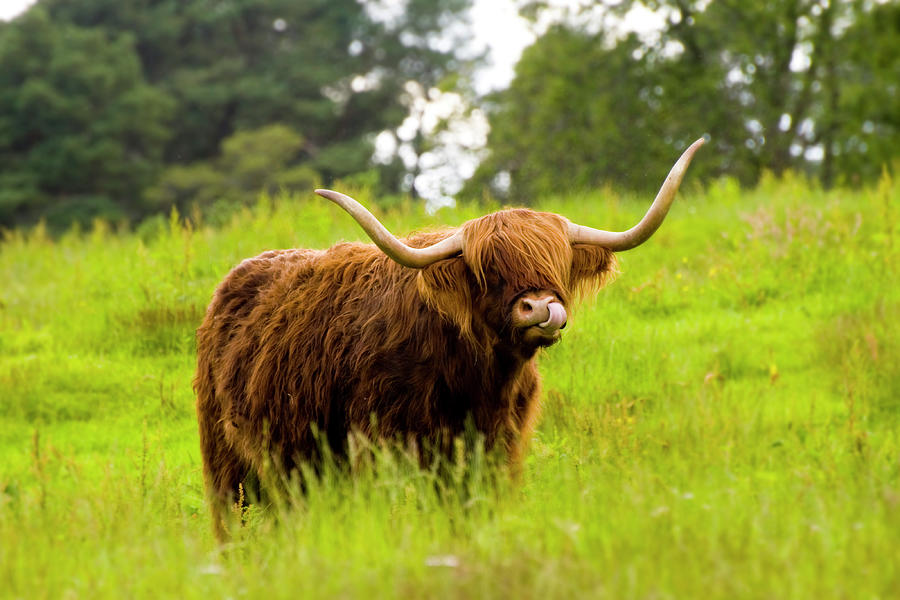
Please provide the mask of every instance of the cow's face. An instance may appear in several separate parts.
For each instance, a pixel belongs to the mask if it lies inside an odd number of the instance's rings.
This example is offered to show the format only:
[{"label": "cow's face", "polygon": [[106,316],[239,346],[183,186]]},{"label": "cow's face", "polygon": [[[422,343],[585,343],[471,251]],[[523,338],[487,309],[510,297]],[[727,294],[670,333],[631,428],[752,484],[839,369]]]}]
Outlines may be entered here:
[{"label": "cow's face", "polygon": [[566,221],[557,215],[521,209],[498,212],[467,223],[464,227],[463,259],[471,275],[477,314],[482,315],[486,326],[504,343],[530,354],[539,347],[551,345],[559,340],[561,330],[567,322],[566,304],[569,294],[572,257],[572,246],[568,239]]},{"label": "cow's face", "polygon": [[483,345],[499,343],[517,350],[524,356],[531,356],[539,347],[548,346],[559,340],[568,320],[568,302],[575,291],[600,284],[615,263],[612,253],[602,248],[570,244],[567,234],[567,221],[558,215],[521,209],[498,212],[466,223],[463,227],[464,242],[462,256],[443,260],[423,269],[419,286],[429,303],[457,323],[463,335]]}]

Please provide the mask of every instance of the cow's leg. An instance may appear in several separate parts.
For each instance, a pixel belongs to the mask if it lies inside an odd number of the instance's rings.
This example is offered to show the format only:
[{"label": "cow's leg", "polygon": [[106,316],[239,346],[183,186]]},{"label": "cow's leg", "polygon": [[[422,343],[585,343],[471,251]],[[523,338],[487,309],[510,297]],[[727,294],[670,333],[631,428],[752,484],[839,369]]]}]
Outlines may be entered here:
[{"label": "cow's leg", "polygon": [[541,411],[540,384],[535,368],[532,363],[526,367],[527,371],[519,381],[519,385],[514,399],[514,427],[508,439],[508,462],[511,473],[514,477],[518,477],[522,470],[522,463],[526,454],[532,436],[540,418]]},{"label": "cow's leg", "polygon": [[214,533],[221,543],[228,540],[227,520],[235,501],[246,500],[246,494],[242,500],[239,486],[248,474],[249,468],[224,437],[224,431],[220,428],[216,428],[214,423],[209,423],[201,414],[200,421],[200,441],[206,492],[212,518]]}]

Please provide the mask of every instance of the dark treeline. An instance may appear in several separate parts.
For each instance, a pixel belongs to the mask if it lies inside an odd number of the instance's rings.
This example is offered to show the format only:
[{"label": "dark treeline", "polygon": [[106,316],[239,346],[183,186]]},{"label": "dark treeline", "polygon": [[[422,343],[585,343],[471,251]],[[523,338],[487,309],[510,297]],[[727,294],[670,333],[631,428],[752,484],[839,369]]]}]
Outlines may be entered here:
[{"label": "dark treeline", "polygon": [[[411,174],[399,157],[385,165],[371,162],[375,135],[396,129],[409,115],[412,98],[407,83],[467,89],[473,61],[461,57],[469,0],[396,2],[341,0],[41,0],[25,14],[0,26],[0,227],[27,225],[44,218],[54,228],[92,219],[133,220],[176,206],[229,207],[246,201],[262,189],[305,189],[340,178],[359,181],[390,194],[409,188]],[[900,152],[900,4],[873,0],[646,0],[595,2],[559,17],[522,56],[510,88],[475,101],[487,109],[491,128],[486,157],[461,194],[481,198],[486,191],[522,204],[551,191],[611,185],[642,190],[655,186],[676,155],[699,134],[710,134],[712,147],[694,167],[696,178],[729,175],[750,186],[765,172],[801,171],[827,185],[871,182]],[[665,26],[655,35],[620,34],[619,19],[640,4],[664,16]],[[518,7],[537,27],[555,10],[552,2],[525,0]],[[420,132],[406,143],[420,156],[436,143]]]},{"label": "dark treeline", "polygon": [[[26,13],[0,27],[0,226],[14,226],[44,218],[58,226],[95,217],[134,219],[178,203],[228,201],[265,186],[303,186],[369,171],[375,134],[398,126],[408,114],[405,84],[412,79],[428,89],[461,68],[452,49],[435,43],[435,38],[463,14],[469,0],[409,0],[403,12],[390,11],[390,3],[341,0],[41,0]],[[397,190],[404,172],[400,160],[367,177],[388,190]]]}]

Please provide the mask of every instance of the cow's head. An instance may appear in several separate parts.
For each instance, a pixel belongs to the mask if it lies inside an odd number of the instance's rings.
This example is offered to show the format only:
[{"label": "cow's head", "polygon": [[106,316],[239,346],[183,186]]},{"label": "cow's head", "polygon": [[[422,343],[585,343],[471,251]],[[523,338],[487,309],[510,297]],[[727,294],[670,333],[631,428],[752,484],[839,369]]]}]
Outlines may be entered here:
[{"label": "cow's head", "polygon": [[463,336],[480,345],[502,343],[528,357],[539,347],[555,343],[567,321],[567,306],[573,295],[601,286],[615,269],[615,252],[631,249],[649,239],[664,219],[691,159],[704,140],[700,139],[689,147],[673,167],[649,210],[638,224],[625,232],[609,232],[575,224],[559,215],[523,209],[502,210],[467,222],[455,230],[437,235],[426,246],[408,245],[391,235],[372,214],[350,197],[330,190],[315,190],[318,194],[337,203],[355,218],[381,250],[400,265],[419,270],[418,289],[427,303],[458,326]]}]

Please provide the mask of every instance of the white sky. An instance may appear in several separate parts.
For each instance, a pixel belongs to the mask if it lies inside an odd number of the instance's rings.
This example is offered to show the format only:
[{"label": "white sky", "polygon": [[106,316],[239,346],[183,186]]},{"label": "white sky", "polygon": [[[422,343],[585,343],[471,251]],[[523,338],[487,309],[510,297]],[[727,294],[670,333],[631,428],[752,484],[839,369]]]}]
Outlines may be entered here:
[{"label": "white sky", "polygon": [[514,73],[514,66],[524,48],[534,42],[534,36],[528,29],[526,21],[519,16],[512,0],[475,0],[472,9],[473,34],[478,44],[486,45],[490,51],[487,65],[476,79],[476,92],[482,93],[506,87],[512,80]]},{"label": "white sky", "polygon": [[0,20],[8,20],[20,13],[34,2],[34,0],[0,0]]}]

